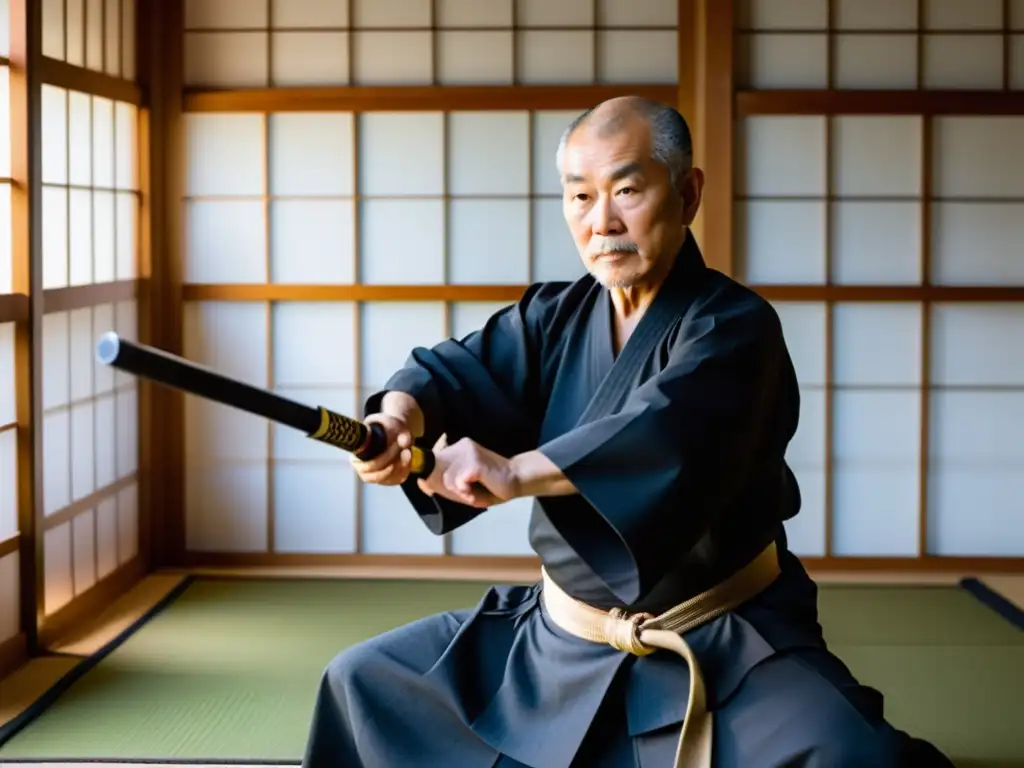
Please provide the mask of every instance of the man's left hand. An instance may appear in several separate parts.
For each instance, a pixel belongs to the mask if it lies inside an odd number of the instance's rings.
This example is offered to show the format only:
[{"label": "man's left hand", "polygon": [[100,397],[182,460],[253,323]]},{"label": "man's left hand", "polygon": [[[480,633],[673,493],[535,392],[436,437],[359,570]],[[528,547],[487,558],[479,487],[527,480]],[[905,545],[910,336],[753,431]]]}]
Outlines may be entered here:
[{"label": "man's left hand", "polygon": [[453,501],[477,508],[485,508],[511,500],[518,495],[518,481],[512,470],[510,460],[489,450],[466,437],[449,446],[443,434],[433,449],[436,460],[435,469],[429,477],[418,480],[419,488],[430,497],[436,494]]}]

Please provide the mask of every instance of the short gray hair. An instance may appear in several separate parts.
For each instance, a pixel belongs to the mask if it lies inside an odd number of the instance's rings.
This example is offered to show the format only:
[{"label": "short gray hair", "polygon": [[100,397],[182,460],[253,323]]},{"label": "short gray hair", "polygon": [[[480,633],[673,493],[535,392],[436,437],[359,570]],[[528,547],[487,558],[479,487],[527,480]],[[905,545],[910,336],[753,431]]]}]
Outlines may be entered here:
[{"label": "short gray hair", "polygon": [[[675,108],[645,99],[631,99],[631,107],[635,110],[634,114],[647,119],[650,126],[652,147],[651,156],[657,162],[667,167],[673,185],[679,181],[685,173],[691,169],[693,161],[693,149],[691,132],[685,119]],[[586,111],[573,120],[562,134],[556,153],[556,165],[560,178],[563,172],[563,160],[566,146],[573,133],[594,114],[597,106]],[[602,132],[613,132],[621,128],[623,121],[621,117],[614,117],[602,128]]]}]

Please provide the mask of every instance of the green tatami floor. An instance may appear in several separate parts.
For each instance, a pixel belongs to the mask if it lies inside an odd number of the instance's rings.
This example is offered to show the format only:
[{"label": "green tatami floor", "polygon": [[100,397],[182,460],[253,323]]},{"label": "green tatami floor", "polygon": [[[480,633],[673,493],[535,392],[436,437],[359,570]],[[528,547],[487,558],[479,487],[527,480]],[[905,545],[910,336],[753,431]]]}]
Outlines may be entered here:
[{"label": "green tatami floor", "polygon": [[[174,601],[83,676],[41,714],[0,748],[0,762],[25,758],[74,759],[264,760],[297,761],[302,754],[313,700],[322,669],[341,648],[395,626],[438,611],[474,604],[486,585],[450,582],[257,580],[197,579]],[[899,727],[932,741],[964,767],[1024,765],[1024,633],[959,587],[822,586],[820,596],[821,616],[832,646],[862,680],[886,694],[888,717]]]}]

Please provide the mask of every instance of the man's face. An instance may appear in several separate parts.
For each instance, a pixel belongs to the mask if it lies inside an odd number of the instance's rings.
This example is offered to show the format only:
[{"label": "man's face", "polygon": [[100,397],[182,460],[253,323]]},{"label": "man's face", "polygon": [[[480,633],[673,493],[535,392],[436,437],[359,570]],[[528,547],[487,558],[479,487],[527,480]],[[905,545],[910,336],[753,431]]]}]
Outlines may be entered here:
[{"label": "man's face", "polygon": [[563,212],[582,259],[589,272],[606,287],[627,288],[639,283],[675,256],[685,239],[685,231],[696,213],[700,194],[700,172],[695,169],[673,187],[668,169],[651,158],[651,138],[648,123],[636,118],[610,136],[601,137],[597,130],[584,125],[575,131],[568,142],[563,155]]}]

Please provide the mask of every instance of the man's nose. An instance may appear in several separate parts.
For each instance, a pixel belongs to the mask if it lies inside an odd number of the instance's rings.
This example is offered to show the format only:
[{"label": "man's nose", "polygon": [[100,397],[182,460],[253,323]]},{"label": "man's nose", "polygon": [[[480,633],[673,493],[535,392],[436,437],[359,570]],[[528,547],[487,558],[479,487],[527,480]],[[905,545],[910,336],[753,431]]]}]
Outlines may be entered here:
[{"label": "man's nose", "polygon": [[623,230],[622,223],[614,206],[610,199],[603,196],[591,210],[591,227],[594,234],[605,236],[620,234]]}]

